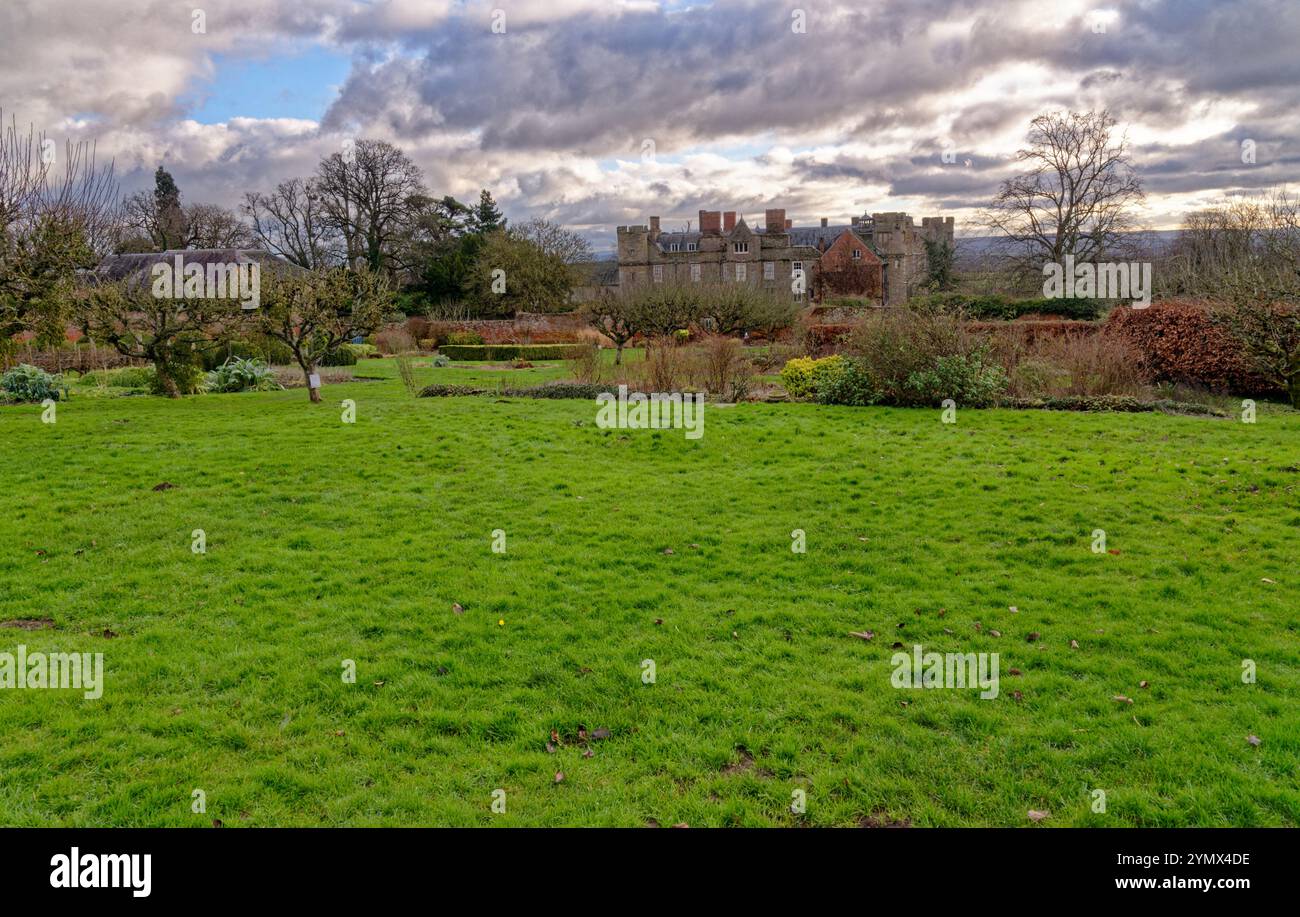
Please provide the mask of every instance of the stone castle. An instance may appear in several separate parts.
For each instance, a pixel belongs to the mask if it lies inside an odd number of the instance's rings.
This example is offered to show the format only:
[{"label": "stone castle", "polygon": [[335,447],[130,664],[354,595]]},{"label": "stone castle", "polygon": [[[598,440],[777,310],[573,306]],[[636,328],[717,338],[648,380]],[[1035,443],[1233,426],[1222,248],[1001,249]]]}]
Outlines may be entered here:
[{"label": "stone castle", "polygon": [[767,209],[762,226],[753,228],[733,211],[699,211],[698,230],[662,232],[658,215],[650,217],[648,226],[617,226],[618,284],[623,288],[642,283],[738,282],[789,292],[794,300],[819,302],[831,296],[864,299],[886,306],[900,305],[917,292],[928,271],[925,241],[954,243],[954,218],[924,217],[919,228],[909,214],[893,212],[854,217],[849,225],[831,225],[823,218],[819,227],[793,227],[782,209]]}]

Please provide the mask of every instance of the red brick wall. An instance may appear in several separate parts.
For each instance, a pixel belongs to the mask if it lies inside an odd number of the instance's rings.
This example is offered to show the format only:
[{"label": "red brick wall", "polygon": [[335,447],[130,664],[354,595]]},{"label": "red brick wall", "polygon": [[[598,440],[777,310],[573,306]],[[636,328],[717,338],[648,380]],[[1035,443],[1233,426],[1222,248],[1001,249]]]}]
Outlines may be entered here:
[{"label": "red brick wall", "polygon": [[[846,230],[823,254],[816,265],[813,280],[815,297],[820,301],[828,297],[845,296],[878,299],[883,293],[883,263],[856,235]],[[862,252],[861,259],[854,259],[851,254],[855,248]]]}]

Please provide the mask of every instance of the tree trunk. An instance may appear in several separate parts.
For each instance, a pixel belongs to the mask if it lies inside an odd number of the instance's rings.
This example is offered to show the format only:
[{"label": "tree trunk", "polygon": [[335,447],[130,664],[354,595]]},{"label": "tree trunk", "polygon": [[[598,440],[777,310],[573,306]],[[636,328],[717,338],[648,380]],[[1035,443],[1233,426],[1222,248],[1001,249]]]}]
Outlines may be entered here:
[{"label": "tree trunk", "polygon": [[1300,374],[1291,376],[1288,380],[1288,394],[1291,405],[1296,408],[1300,408]]},{"label": "tree trunk", "polygon": [[312,403],[321,403],[320,389],[311,385],[311,377],[315,371],[316,367],[311,365],[304,364],[302,366],[309,393],[309,398]]},{"label": "tree trunk", "polygon": [[172,376],[170,367],[164,362],[155,362],[155,372],[161,386],[167,398],[179,399],[181,395],[178,384]]},{"label": "tree trunk", "polygon": [[616,345],[616,354],[615,365],[620,365],[624,346],[625,345],[621,343]]}]

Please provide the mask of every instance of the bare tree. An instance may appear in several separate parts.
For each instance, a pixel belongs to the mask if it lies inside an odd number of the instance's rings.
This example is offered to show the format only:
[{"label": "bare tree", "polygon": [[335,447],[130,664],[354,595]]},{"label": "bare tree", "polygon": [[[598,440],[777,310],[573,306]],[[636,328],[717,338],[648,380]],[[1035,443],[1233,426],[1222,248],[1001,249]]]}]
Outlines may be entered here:
[{"label": "bare tree", "polygon": [[983,221],[995,234],[1003,237],[1010,254],[1030,271],[1038,271],[1044,262],[1062,263],[1066,255],[1072,255],[1078,264],[1103,261],[1121,245],[1125,233],[1134,228],[1133,209],[1145,200],[1141,184],[1132,166],[1126,136],[1114,137],[1116,120],[1105,110],[1098,111],[1041,114],[1032,121],[1026,148],[1017,151],[1016,160],[1027,165],[1029,170],[1004,181],[995,199],[983,216]]},{"label": "bare tree", "polygon": [[390,271],[393,266],[394,252],[401,242],[419,202],[428,197],[420,170],[400,149],[385,141],[364,139],[355,142],[347,151],[334,153],[319,163],[315,184],[325,221],[343,237],[347,265],[354,267],[364,266],[376,271]]},{"label": "bare tree", "polygon": [[281,183],[269,194],[251,192],[246,195],[243,211],[250,221],[250,231],[256,245],[292,263],[309,270],[318,270],[337,264],[341,259],[338,234],[328,225],[317,188],[312,181],[295,178]]},{"label": "bare tree", "polygon": [[1283,190],[1260,198],[1238,198],[1188,217],[1166,265],[1176,292],[1209,298],[1215,321],[1237,339],[1248,362],[1263,377],[1286,391],[1292,404],[1300,408],[1300,200]]},{"label": "bare tree", "polygon": [[30,127],[24,136],[12,120],[7,128],[0,128],[0,347],[6,347],[17,333],[32,331],[42,340],[61,340],[69,314],[70,296],[77,270],[94,266],[107,251],[118,230],[118,188],[112,163],[103,169],[96,161],[95,144],[85,141],[65,143],[61,156],[54,141]]},{"label": "bare tree", "polygon": [[212,204],[194,204],[185,206],[173,213],[167,208],[160,210],[155,194],[139,192],[126,198],[123,203],[124,227],[135,238],[127,238],[119,249],[136,248],[152,251],[179,249],[219,249],[248,247],[254,240],[249,228],[234,211]]}]

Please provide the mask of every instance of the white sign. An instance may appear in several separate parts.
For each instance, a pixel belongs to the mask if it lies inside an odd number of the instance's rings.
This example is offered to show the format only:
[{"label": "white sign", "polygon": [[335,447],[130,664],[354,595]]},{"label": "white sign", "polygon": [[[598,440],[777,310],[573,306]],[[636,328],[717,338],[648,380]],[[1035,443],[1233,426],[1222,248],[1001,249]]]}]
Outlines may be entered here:
[{"label": "white sign", "polygon": [[312,373],[309,377],[309,386],[313,389],[320,388],[321,386],[320,375]]}]

